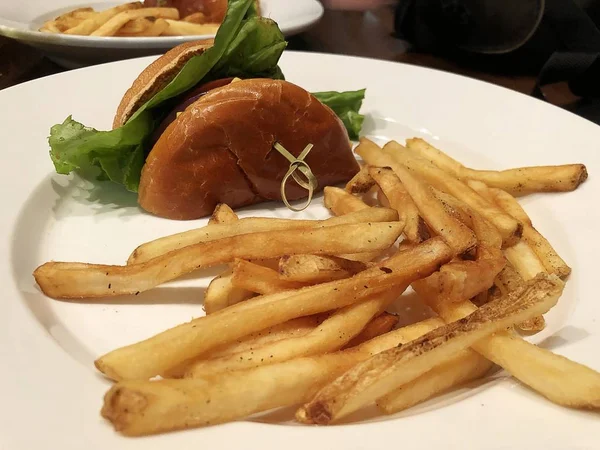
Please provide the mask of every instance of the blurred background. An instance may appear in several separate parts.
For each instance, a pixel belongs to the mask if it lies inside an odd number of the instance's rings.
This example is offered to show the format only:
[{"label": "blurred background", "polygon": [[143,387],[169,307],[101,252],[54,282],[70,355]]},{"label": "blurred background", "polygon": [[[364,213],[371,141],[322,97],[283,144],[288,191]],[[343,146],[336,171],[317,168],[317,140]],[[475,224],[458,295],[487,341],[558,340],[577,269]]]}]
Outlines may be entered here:
[{"label": "blurred background", "polygon": [[[483,80],[544,99],[597,122],[600,118],[598,105],[600,72],[597,61],[600,50],[600,36],[597,25],[600,21],[600,0],[320,0],[325,10],[321,19],[309,29],[289,38],[289,50],[296,50],[362,56],[435,68]],[[8,38],[0,37],[0,90],[25,81],[66,70],[43,56],[40,52]]]}]

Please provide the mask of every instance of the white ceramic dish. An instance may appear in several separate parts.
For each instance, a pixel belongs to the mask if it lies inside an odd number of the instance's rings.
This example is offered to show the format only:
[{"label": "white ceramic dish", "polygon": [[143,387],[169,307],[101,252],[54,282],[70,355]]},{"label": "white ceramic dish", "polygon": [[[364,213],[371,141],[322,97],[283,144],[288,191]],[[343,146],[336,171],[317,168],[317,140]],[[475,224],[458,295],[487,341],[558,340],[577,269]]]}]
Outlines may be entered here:
[{"label": "white ceramic dish", "polygon": [[[94,0],[23,0],[18,2],[10,1],[0,1],[0,35],[13,38],[42,50],[52,59],[61,65],[70,68],[143,56],[161,54],[173,47],[187,41],[213,37],[213,35],[191,36],[170,36],[138,38],[77,36],[71,35],[56,35],[37,31],[44,22],[77,7],[90,6],[99,11],[126,1],[113,0],[100,1]],[[316,0],[261,0],[261,13],[277,22],[285,35],[290,36],[305,30],[318,21],[323,14],[323,6]]]},{"label": "white ceramic dish", "polygon": [[[36,266],[48,260],[79,260],[103,263],[123,263],[131,250],[143,241],[203,224],[207,221],[179,222],[155,218],[137,209],[135,196],[107,186],[99,190],[76,178],[56,175],[47,153],[48,128],[70,114],[87,125],[108,129],[120,97],[150,58],[92,67],[42,79],[0,91],[0,140],[3,150],[3,211],[0,217],[1,252],[0,277],[4,297],[0,305],[0,399],[0,448],[9,450],[60,449],[231,449],[382,449],[397,446],[413,449],[598,449],[599,416],[555,406],[500,372],[485,383],[476,383],[397,415],[326,428],[293,425],[289,410],[264,418],[134,440],[120,436],[99,415],[102,397],[110,384],[93,369],[93,359],[111,349],[142,339],[202,313],[202,289],[216,270],[130,298],[119,298],[94,304],[54,301],[41,295],[30,274]],[[599,127],[566,112],[514,92],[465,78],[418,67],[347,57],[286,52],[280,63],[288,79],[310,90],[346,90],[367,87],[365,134],[382,141],[420,135],[433,140],[460,160],[474,166],[500,168],[523,165],[581,162],[587,164],[591,178],[574,193],[535,195],[523,201],[539,229],[575,269],[559,305],[548,314],[548,328],[531,340],[599,371],[600,367],[600,303],[597,298],[600,210],[596,205],[600,184]],[[262,204],[240,215],[293,216],[289,211],[277,204]],[[308,210],[295,217],[327,217],[318,198]]]}]

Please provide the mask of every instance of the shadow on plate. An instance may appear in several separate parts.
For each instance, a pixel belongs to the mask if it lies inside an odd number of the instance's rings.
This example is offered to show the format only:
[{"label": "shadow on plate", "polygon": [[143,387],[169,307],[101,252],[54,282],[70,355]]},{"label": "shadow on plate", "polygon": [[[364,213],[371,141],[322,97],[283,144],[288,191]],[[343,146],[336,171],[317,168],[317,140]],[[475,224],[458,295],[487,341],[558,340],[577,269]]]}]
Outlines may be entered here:
[{"label": "shadow on plate", "polygon": [[[142,214],[148,214],[140,208],[137,202],[137,193],[130,192],[118,184],[108,181],[98,181],[93,183],[74,175],[68,177],[56,175],[49,178],[52,190],[56,195],[52,211],[57,219],[75,215],[90,215],[117,214],[121,218]],[[79,209],[78,204],[84,208]],[[69,201],[73,200],[75,205]]]}]

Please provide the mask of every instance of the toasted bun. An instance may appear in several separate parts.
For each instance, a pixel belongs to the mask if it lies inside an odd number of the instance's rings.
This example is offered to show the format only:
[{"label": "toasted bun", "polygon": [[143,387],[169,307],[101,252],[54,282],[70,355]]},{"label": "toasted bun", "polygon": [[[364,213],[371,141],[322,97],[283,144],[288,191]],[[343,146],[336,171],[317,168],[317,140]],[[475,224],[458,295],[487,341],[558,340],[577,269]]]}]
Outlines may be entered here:
[{"label": "toasted bun", "polygon": [[179,73],[181,69],[192,57],[202,53],[213,45],[214,39],[204,40],[185,43],[170,50],[152,63],[140,74],[122,98],[113,121],[113,129],[121,126],[146,102],[164,87]]},{"label": "toasted bun", "polygon": [[[305,159],[319,181],[319,190],[328,185],[346,181],[359,171],[345,127],[331,109],[324,105],[303,89],[286,81],[263,79],[242,80],[213,90],[188,107],[163,133],[148,156],[142,172],[139,194],[139,204],[146,210],[159,216],[174,219],[195,219],[209,215],[218,203],[225,203],[234,208],[268,200],[281,200],[280,185],[290,163],[272,147],[277,140],[296,157],[309,142],[315,146]],[[307,191],[290,181],[286,191],[289,201],[306,197]]]}]

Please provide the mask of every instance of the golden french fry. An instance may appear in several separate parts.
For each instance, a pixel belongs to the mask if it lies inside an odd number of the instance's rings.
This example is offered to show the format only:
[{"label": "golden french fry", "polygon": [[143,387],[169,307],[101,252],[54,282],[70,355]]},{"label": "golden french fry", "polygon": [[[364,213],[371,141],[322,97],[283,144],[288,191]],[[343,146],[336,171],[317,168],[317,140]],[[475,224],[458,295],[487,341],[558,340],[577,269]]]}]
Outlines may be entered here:
[{"label": "golden french fry", "polygon": [[391,168],[383,168],[371,167],[368,172],[377,183],[388,202],[390,207],[398,211],[399,216],[406,224],[404,232],[405,236],[410,242],[417,243],[423,240],[423,234],[421,228],[421,223],[418,209],[411,197],[403,185],[398,177]]},{"label": "golden french fry", "polygon": [[211,225],[164,237],[148,242],[137,247],[129,257],[128,264],[145,262],[162,255],[187,246],[250,233],[307,228],[314,228],[338,225],[393,221],[398,220],[398,215],[395,210],[383,208],[371,208],[324,220],[300,220],[265,218],[245,218],[230,224],[218,225]]},{"label": "golden french fry", "polygon": [[139,1],[116,6],[100,12],[97,14],[89,18],[84,20],[76,26],[65,31],[65,34],[80,35],[90,35],[112,18],[122,12],[130,10],[140,9],[142,5]]},{"label": "golden french fry", "polygon": [[344,348],[348,348],[357,346],[386,333],[390,332],[398,324],[399,320],[398,315],[386,312],[383,313],[371,320],[358,335],[353,338]]},{"label": "golden french fry", "polygon": [[348,193],[353,194],[363,194],[369,192],[375,184],[375,180],[370,175],[368,166],[363,166],[360,170],[346,185],[345,189]]},{"label": "golden french fry", "polygon": [[168,29],[164,33],[164,35],[169,36],[199,35],[215,35],[220,25],[221,24],[212,24],[208,23],[202,24],[191,23],[167,18],[166,20],[169,25]]},{"label": "golden french fry", "polygon": [[254,296],[254,292],[235,286],[232,281],[233,277],[233,270],[229,269],[224,272],[213,279],[206,290],[204,298],[204,309],[206,314],[212,314],[227,307],[244,301]]},{"label": "golden french fry", "polygon": [[335,216],[342,216],[354,212],[370,208],[370,207],[359,198],[339,188],[331,186],[324,187],[324,204]]},{"label": "golden french fry", "polygon": [[546,326],[546,322],[543,316],[541,315],[523,321],[517,324],[515,324],[521,332],[528,333],[526,334],[532,333],[536,333],[543,330]]},{"label": "golden french fry", "polygon": [[359,364],[320,390],[312,400],[303,407],[303,413],[296,418],[307,419],[312,423],[323,424],[334,422],[390,393],[399,387],[415,379],[430,370],[454,357],[462,351],[482,339],[515,323],[547,311],[555,305],[562,292],[563,283],[555,276],[540,275],[523,290],[489,303],[478,309],[467,317],[434,330],[407,344],[397,348],[387,350]]},{"label": "golden french fry", "polygon": [[45,22],[39,31],[42,31],[56,33],[63,33],[68,29],[76,26],[84,20],[96,14],[92,8],[86,7],[88,8],[79,8],[65,13],[52,20]]},{"label": "golden french fry", "polygon": [[244,259],[260,259],[300,253],[331,254],[338,252],[355,253],[382,251],[392,246],[403,230],[403,224],[399,222],[381,222],[374,223],[343,225],[328,227],[247,234],[188,246],[143,263],[120,266],[63,262],[49,262],[37,268],[33,274],[44,294],[54,298],[93,298],[142,292],[196,270],[230,262],[237,258]]},{"label": "golden french fry", "polygon": [[293,338],[305,335],[313,330],[317,327],[327,318],[329,313],[308,316],[303,316],[259,331],[243,337],[237,341],[217,348],[205,356],[210,359],[243,352],[250,351],[254,348],[286,339]]},{"label": "golden french fry", "polygon": [[368,267],[367,263],[349,260],[332,256],[304,255],[286,255],[279,260],[279,274],[282,279],[313,284],[347,278],[355,274],[364,270]]},{"label": "golden french fry", "polygon": [[571,273],[571,269],[555,250],[545,237],[534,228],[530,218],[514,197],[508,193],[499,189],[489,189],[497,205],[523,224],[523,240],[529,245],[539,258],[547,271],[563,278],[567,277]]},{"label": "golden french fry", "polygon": [[522,225],[516,220],[494,205],[488,202],[464,183],[455,177],[440,169],[428,160],[421,157],[417,153],[409,151],[395,141],[391,141],[383,148],[383,152],[392,157],[397,163],[402,164],[434,187],[457,198],[479,213],[496,227],[502,236],[505,245],[509,246],[519,241],[522,231]]},{"label": "golden french fry", "polygon": [[56,33],[60,33],[62,32],[58,27],[55,21],[47,21],[39,30],[41,32]]},{"label": "golden french fry", "polygon": [[507,261],[502,271],[498,275],[495,280],[495,284],[500,290],[503,295],[506,295],[511,292],[522,287],[524,284],[524,280],[521,275],[517,272],[510,262]]},{"label": "golden french fry", "polygon": [[122,26],[115,35],[135,35],[143,32],[149,28],[153,23],[149,19],[142,17],[138,17],[140,18],[135,18],[129,21]]},{"label": "golden french fry", "polygon": [[482,377],[490,370],[492,363],[473,351],[463,350],[446,362],[430,370],[416,379],[400,387],[377,400],[378,407],[386,414],[392,414],[404,410],[457,386]]},{"label": "golden french fry", "polygon": [[378,337],[348,350],[322,355],[295,359],[281,363],[257,367],[253,369],[222,374],[218,378],[146,381],[126,381],[115,384],[105,396],[102,415],[112,423],[116,430],[130,436],[138,436],[185,428],[217,424],[245,417],[251,414],[279,407],[290,406],[307,401],[326,383],[354,365],[374,354],[412,340],[444,323],[439,319],[435,318],[402,328]]},{"label": "golden french fry", "polygon": [[219,224],[225,224],[230,223],[237,222],[239,219],[237,215],[228,205],[221,203],[216,206],[210,219],[209,220],[208,225]]},{"label": "golden french fry", "polygon": [[54,23],[59,31],[62,33],[71,28],[75,27],[81,23],[83,19],[80,19],[73,16],[62,16],[56,19],[55,19]]},{"label": "golden french fry", "polygon": [[435,296],[447,302],[460,302],[488,290],[494,283],[495,278],[505,265],[505,259],[501,250],[502,240],[497,230],[484,218],[466,205],[446,194],[445,199],[453,209],[459,212],[459,216],[467,218],[478,239],[478,245],[474,261],[470,260],[455,260],[443,266],[440,270],[424,280],[417,281],[413,284],[423,294],[430,296]]},{"label": "golden french fry", "polygon": [[292,281],[280,278],[278,272],[272,269],[255,264],[244,260],[236,259],[232,265],[233,274],[232,283],[235,287],[260,294],[269,294],[289,290],[297,289],[310,284],[303,282]]},{"label": "golden french fry", "polygon": [[374,295],[370,298],[359,303],[347,306],[337,311],[306,335],[278,341],[263,346],[255,347],[247,351],[229,355],[216,359],[201,359],[189,366],[185,373],[184,377],[207,377],[235,370],[243,370],[262,365],[286,361],[294,358],[332,352],[341,349],[353,338],[358,335],[369,322],[393,301],[397,299],[408,284],[400,286],[395,286],[384,293]]},{"label": "golden french fry", "polygon": [[384,153],[382,149],[366,138],[362,138],[360,144],[354,151],[370,164],[391,167],[412,199],[412,201],[417,208],[425,222],[435,233],[443,237],[450,246],[455,250],[456,254],[461,254],[471,250],[476,246],[476,240],[474,234],[464,225],[447,213],[428,187],[408,171],[403,165],[398,163],[389,155]]},{"label": "golden french fry", "polygon": [[280,293],[257,297],[227,308],[214,314],[192,320],[139,343],[118,349],[103,356],[96,361],[96,367],[108,377],[116,380],[127,379],[147,379],[163,373],[185,362],[249,334],[298,317],[315,314],[346,306],[359,301],[392,285],[397,285],[427,276],[451,257],[449,249],[440,238],[433,238],[409,250],[395,255],[387,260],[384,266],[368,269],[351,278],[304,288],[297,291]]},{"label": "golden french fry", "polygon": [[525,167],[499,171],[474,170],[464,166],[422,139],[407,139],[407,147],[417,152],[441,169],[463,180],[471,179],[483,182],[490,187],[499,188],[509,192],[514,195],[537,192],[555,192],[572,191],[587,179],[587,170],[584,164],[575,164],[556,166]]},{"label": "golden french fry", "polygon": [[112,17],[90,34],[92,36],[114,36],[124,25],[133,20],[140,18],[153,17],[157,19],[179,19],[179,11],[175,8],[165,8],[157,7],[155,8],[144,8],[128,10],[120,12]]},{"label": "golden french fry", "polygon": [[88,19],[100,13],[95,11],[90,7],[85,7],[83,8],[79,8],[75,10],[74,10],[70,13],[72,17],[83,20]]},{"label": "golden french fry", "polygon": [[443,237],[450,247],[455,251],[456,255],[460,255],[473,250],[477,242],[474,234],[467,226],[445,213],[442,205],[435,197],[429,187],[422,183],[407,170],[403,165],[390,161],[394,171],[398,176],[416,205],[427,226],[437,234]]},{"label": "golden french fry", "polygon": [[[548,273],[540,260],[536,254],[526,241],[523,240],[513,246],[505,249],[504,252],[506,258],[522,279],[525,281],[532,279],[539,273]],[[529,332],[540,331],[545,327],[545,321],[542,315],[517,324],[517,326],[520,330]]]},{"label": "golden french fry", "polygon": [[[250,334],[241,338],[234,342],[218,347],[210,352],[190,361],[187,361],[167,371],[163,375],[164,378],[183,378],[187,372],[191,374],[193,366],[202,361],[212,361],[217,363],[213,367],[219,364],[223,365],[232,358],[244,358],[253,359],[253,353],[255,349],[266,348],[273,344],[281,341],[298,342],[297,338],[304,336],[313,331],[327,318],[329,313],[323,313],[310,316],[300,317]],[[253,365],[247,365],[251,367],[270,363],[270,361],[261,361]]]},{"label": "golden french fry", "polygon": [[[228,306],[238,303],[254,296],[253,292],[234,286],[232,282],[233,274],[231,268],[224,272],[212,280],[206,290],[204,298],[204,309],[206,314],[211,314]],[[209,225],[214,224],[229,224],[239,221],[238,217],[228,205],[220,204],[216,206],[211,218],[209,220]]]},{"label": "golden french fry", "polygon": [[[344,217],[351,216],[373,210],[373,209],[359,198],[339,188],[331,186],[324,187],[324,204],[340,221]],[[379,256],[381,252],[376,252],[369,253],[337,255],[346,259],[365,262],[371,261]],[[396,216],[398,211],[391,210],[396,212]]]},{"label": "golden french fry", "polygon": [[[490,188],[484,183],[480,181],[476,180],[465,180],[466,184],[476,192],[487,201],[492,204],[496,203],[494,198],[490,191]],[[516,218],[516,216],[515,219],[520,220]]]},{"label": "golden french fry", "polygon": [[[592,369],[532,344],[513,333],[505,331],[500,331],[472,345],[473,349],[496,364],[502,367],[513,376],[551,401],[564,406],[579,408],[600,408],[600,374]],[[460,304],[446,304],[427,301],[445,321],[458,320],[476,310],[475,306],[467,301]],[[543,274],[537,277],[548,277]]]},{"label": "golden french fry", "polygon": [[207,22],[206,16],[201,12],[197,12],[188,15],[183,18],[182,20],[186,22],[198,24],[202,24]]},{"label": "golden french fry", "polygon": [[505,249],[504,253],[507,259],[513,266],[525,281],[526,281],[534,277],[539,273],[546,273],[547,271],[538,257],[530,246],[526,242],[522,241],[513,246]]}]

